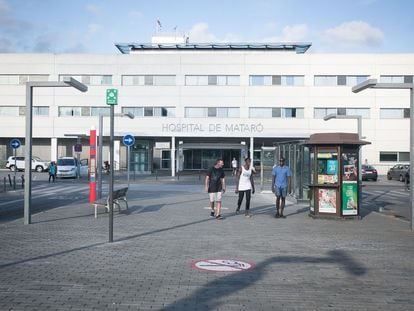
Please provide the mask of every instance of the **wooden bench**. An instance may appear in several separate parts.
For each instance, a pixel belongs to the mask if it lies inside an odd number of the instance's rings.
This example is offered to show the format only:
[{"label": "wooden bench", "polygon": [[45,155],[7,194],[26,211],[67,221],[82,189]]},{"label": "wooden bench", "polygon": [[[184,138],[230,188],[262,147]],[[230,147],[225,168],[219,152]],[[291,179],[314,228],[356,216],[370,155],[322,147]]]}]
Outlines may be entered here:
[{"label": "wooden bench", "polygon": [[[128,187],[124,187],[113,191],[113,204],[118,206],[118,210],[120,213],[120,201],[124,201],[126,205],[126,209],[128,209],[128,204],[126,196],[128,189]],[[95,218],[97,218],[97,208],[100,206],[104,206],[109,213],[109,204],[110,199],[109,194],[106,199],[102,200],[96,201],[92,204],[94,204]]]}]

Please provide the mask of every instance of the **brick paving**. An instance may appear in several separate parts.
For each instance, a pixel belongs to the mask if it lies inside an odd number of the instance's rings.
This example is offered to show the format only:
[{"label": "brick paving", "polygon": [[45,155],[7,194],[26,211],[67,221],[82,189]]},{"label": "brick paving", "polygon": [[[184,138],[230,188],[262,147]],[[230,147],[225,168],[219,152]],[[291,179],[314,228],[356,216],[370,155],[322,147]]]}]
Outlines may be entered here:
[{"label": "brick paving", "polygon": [[[252,204],[253,217],[249,219],[242,214],[234,215],[236,196],[232,186],[224,197],[224,220],[219,221],[209,217],[208,198],[203,192],[202,181],[191,183],[183,181],[176,182],[163,180],[132,184],[128,195],[130,209],[114,212],[114,243],[108,243],[108,215],[101,208],[97,220],[93,215],[93,209],[85,200],[80,203],[67,204],[32,215],[33,224],[25,226],[21,218],[0,223],[0,310],[412,310],[414,305],[414,235],[407,222],[374,213],[367,213],[360,221],[342,221],[310,219],[305,205],[288,203],[285,219],[274,219],[274,198],[272,194],[254,194]],[[192,262],[204,259],[228,259],[254,262],[254,269],[242,272],[210,272],[193,269]]]}]

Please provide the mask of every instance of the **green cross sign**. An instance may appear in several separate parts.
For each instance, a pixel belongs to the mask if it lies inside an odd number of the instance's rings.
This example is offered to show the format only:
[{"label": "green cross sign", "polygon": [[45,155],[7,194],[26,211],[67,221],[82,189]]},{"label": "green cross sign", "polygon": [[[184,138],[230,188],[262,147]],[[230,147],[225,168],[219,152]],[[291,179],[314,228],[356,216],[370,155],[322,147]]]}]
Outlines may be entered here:
[{"label": "green cross sign", "polygon": [[106,104],[109,105],[117,105],[118,103],[118,90],[116,89],[107,89],[106,92]]}]

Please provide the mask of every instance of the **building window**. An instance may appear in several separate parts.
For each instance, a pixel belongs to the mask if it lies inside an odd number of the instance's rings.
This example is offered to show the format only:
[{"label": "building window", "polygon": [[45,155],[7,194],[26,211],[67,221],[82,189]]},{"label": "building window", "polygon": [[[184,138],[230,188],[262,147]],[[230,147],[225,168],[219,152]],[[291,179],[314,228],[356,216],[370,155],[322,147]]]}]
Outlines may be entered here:
[{"label": "building window", "polygon": [[380,78],[380,82],[383,83],[413,83],[413,76],[411,75],[381,75]]},{"label": "building window", "polygon": [[176,85],[176,76],[174,75],[123,75],[122,78],[122,85],[127,86],[171,86]]},{"label": "building window", "polygon": [[321,119],[325,117],[326,115],[333,114],[345,116],[350,115],[358,115],[363,117],[361,118],[366,118],[366,119],[370,118],[370,108],[314,108],[314,118],[317,119]]},{"label": "building window", "polygon": [[287,86],[303,86],[304,84],[304,76],[302,75],[251,75],[249,78],[251,87],[252,86],[268,86],[272,85]]},{"label": "building window", "polygon": [[19,106],[0,106],[0,116],[10,117],[11,116],[19,116]]},{"label": "building window", "polygon": [[380,111],[380,118],[383,119],[399,119],[410,118],[410,109],[408,108],[381,108]]},{"label": "building window", "polygon": [[83,107],[66,107],[60,106],[58,109],[58,115],[59,117],[76,116],[81,116],[82,108]]},{"label": "building window", "polygon": [[108,107],[91,107],[91,111],[90,112],[91,116],[100,116],[98,115],[109,116],[110,114],[110,108]]},{"label": "building window", "polygon": [[226,86],[235,86],[240,85],[240,76],[236,75],[186,75],[185,78],[185,85],[188,86],[205,86],[209,85]]},{"label": "building window", "polygon": [[175,117],[175,108],[173,107],[153,107],[150,106],[146,107],[123,107],[122,110],[123,113],[133,113],[135,118],[140,117]]},{"label": "building window", "polygon": [[380,151],[380,162],[407,162],[411,159],[410,158],[409,152],[396,152]]},{"label": "building window", "polygon": [[87,85],[112,85],[112,75],[60,75],[58,80],[62,81],[66,78],[70,78],[71,77]]},{"label": "building window", "polygon": [[37,82],[48,81],[49,77],[49,75],[19,75],[19,84],[24,84],[27,82]]},{"label": "building window", "polygon": [[49,116],[49,107],[47,106],[34,106],[33,109],[33,116]]},{"label": "building window", "polygon": [[19,83],[19,75],[0,75],[0,85],[18,85]]},{"label": "building window", "polygon": [[22,85],[26,83],[27,82],[44,81],[48,81],[49,77],[49,75],[29,75],[25,74],[27,75],[0,75],[0,85]]},{"label": "building window", "polygon": [[353,86],[358,84],[369,79],[369,75],[315,75],[314,78],[314,85],[317,86]]},{"label": "building window", "polygon": [[259,107],[249,108],[249,117],[252,118],[304,118],[304,108],[275,108]]},{"label": "building window", "polygon": [[240,108],[226,107],[186,107],[185,110],[185,117],[188,118],[203,118],[207,117],[224,118],[239,118],[240,114]]}]

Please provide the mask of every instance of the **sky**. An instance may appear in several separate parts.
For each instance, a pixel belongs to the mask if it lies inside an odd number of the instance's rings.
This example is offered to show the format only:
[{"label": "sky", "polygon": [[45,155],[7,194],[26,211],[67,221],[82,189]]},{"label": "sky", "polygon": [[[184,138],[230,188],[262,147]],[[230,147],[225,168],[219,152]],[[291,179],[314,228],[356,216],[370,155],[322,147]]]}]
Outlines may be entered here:
[{"label": "sky", "polygon": [[0,53],[119,53],[114,43],[150,43],[152,36],[170,33],[189,37],[189,43],[266,43],[305,42],[313,44],[307,53],[414,53],[414,47],[414,1],[409,0],[205,0],[70,0],[0,0]]}]

